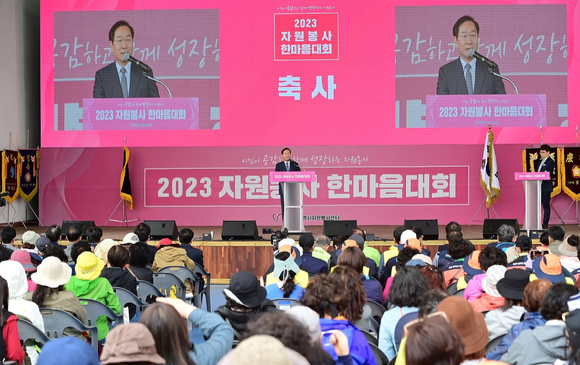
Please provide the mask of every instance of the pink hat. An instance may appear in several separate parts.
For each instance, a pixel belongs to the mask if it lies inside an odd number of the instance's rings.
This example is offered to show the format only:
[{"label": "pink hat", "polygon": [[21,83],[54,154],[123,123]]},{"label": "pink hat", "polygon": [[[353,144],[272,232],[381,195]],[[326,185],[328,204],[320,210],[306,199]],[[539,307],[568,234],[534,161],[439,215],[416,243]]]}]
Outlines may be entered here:
[{"label": "pink hat", "polygon": [[37,270],[37,269],[31,262],[31,258],[29,252],[25,250],[18,250],[14,251],[10,258],[10,260],[18,262],[24,267],[25,272],[32,272]]}]

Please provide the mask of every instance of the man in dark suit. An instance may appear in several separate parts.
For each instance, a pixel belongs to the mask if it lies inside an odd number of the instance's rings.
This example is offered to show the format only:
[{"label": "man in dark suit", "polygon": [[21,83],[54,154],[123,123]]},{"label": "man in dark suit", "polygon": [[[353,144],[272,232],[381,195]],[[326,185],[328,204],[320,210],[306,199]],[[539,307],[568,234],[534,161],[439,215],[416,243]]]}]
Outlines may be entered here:
[{"label": "man in dark suit", "polygon": [[[291,152],[290,148],[285,147],[281,152],[283,160],[275,165],[275,171],[301,171],[301,170],[297,162],[291,160]],[[279,187],[279,193],[281,201],[282,215],[284,214],[284,200],[282,184],[280,182]]]},{"label": "man in dark suit", "polygon": [[[138,98],[147,97],[159,97],[159,92],[156,83],[148,79],[143,75],[143,71],[140,66],[132,64],[123,58],[126,53],[132,56],[133,52],[134,29],[125,21],[121,20],[114,24],[109,32],[109,40],[111,49],[116,61],[96,72],[93,94],[93,98],[123,98],[134,97]],[[149,76],[153,77],[152,72]]]},{"label": "man in dark suit", "polygon": [[184,228],[179,231],[178,238],[179,243],[180,241],[180,248],[185,249],[188,257],[201,267],[204,268],[203,251],[192,246],[191,243],[194,237],[194,232],[188,228]]},{"label": "man in dark suit", "polygon": [[[468,52],[472,49],[478,51],[479,25],[471,16],[462,16],[455,24],[453,28],[454,43],[460,55],[459,58],[443,66],[439,70],[437,89],[437,95],[480,94],[505,94],[505,88],[502,79],[492,74],[488,71],[488,67],[485,63],[470,56]],[[495,67],[494,71],[499,74],[499,69]]]},{"label": "man in dark suit", "polygon": [[551,156],[550,149],[550,145],[545,144],[540,147],[540,152],[541,160],[537,172],[550,172],[550,179],[542,181],[541,190],[541,204],[543,208],[544,214],[542,226],[543,229],[547,229],[550,217],[551,210],[550,205],[551,194],[553,190],[552,178],[554,173],[555,163]]}]

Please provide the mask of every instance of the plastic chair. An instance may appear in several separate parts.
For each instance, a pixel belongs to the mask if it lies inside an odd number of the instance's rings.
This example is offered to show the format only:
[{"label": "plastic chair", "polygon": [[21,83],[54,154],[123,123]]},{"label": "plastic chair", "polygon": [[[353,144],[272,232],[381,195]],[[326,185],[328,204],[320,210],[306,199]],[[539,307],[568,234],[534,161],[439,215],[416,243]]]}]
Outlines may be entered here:
[{"label": "plastic chair", "polygon": [[[198,295],[200,291],[201,287],[201,280],[193,271],[186,267],[178,266],[170,266],[162,268],[157,273],[169,273],[175,275],[180,280],[184,283],[184,287],[186,287],[186,280],[189,280],[193,285],[192,291],[193,296],[191,299],[192,304],[199,308],[201,305],[201,296]],[[186,300],[185,293],[183,299]],[[154,281],[155,284],[155,278]]]},{"label": "plastic chair", "polygon": [[198,275],[205,276],[205,286],[203,290],[197,291],[197,293],[200,297],[199,302],[201,306],[202,300],[202,296],[205,295],[206,299],[206,304],[207,312],[211,312],[211,301],[210,297],[211,291],[211,273],[207,272],[204,268],[196,264],[195,268],[193,272]]},{"label": "plastic chair", "polygon": [[384,313],[386,312],[386,308],[381,304],[375,301],[369,300],[367,300],[366,305],[370,306],[371,312],[371,318],[374,318],[380,325],[380,322]]},{"label": "plastic chair", "polygon": [[147,281],[143,281],[139,280],[137,282],[137,296],[140,301],[144,303],[148,303],[147,298],[150,296],[157,298],[155,297],[162,297],[164,296],[154,285]]},{"label": "plastic chair", "polygon": [[113,287],[114,292],[116,293],[119,299],[122,309],[128,304],[132,304],[136,306],[137,313],[141,314],[145,309],[148,304],[143,302],[136,296],[131,292],[123,288],[117,287]]},{"label": "plastic chair", "polygon": [[21,342],[23,343],[30,339],[34,339],[44,345],[49,339],[43,332],[31,323],[20,318],[17,321],[18,332]]},{"label": "plastic chair", "polygon": [[280,299],[276,299],[272,300],[276,306],[278,310],[286,311],[290,309],[292,307],[300,306],[302,305],[299,300],[287,298],[282,298]]},{"label": "plastic chair", "polygon": [[186,288],[184,282],[178,277],[175,274],[167,272],[159,272],[153,274],[153,279],[154,285],[165,297],[169,297],[173,289],[175,297],[185,300],[186,292]]},{"label": "plastic chair", "polygon": [[123,319],[122,314],[118,315],[110,308],[106,305],[98,301],[91,299],[87,299],[79,298],[80,303],[85,308],[86,312],[86,321],[85,325],[90,326],[96,326],[97,318],[101,316],[105,316],[109,321],[109,328],[111,329],[118,323],[123,323]]},{"label": "plastic chair", "polygon": [[378,346],[378,338],[369,332],[367,331],[361,330],[361,331],[365,336],[366,339],[369,344],[374,344],[372,345]]},{"label": "plastic chair", "polygon": [[381,350],[375,345],[371,343],[369,343],[369,347],[370,346],[376,361],[377,365],[387,365],[389,364],[389,360],[382,350]]},{"label": "plastic chair", "polygon": [[98,331],[96,327],[88,327],[75,317],[69,313],[60,309],[48,308],[41,308],[40,311],[44,321],[45,329],[48,338],[51,339],[64,337],[64,330],[67,328],[73,328],[81,332],[89,331],[91,338],[91,346],[98,352]]},{"label": "plastic chair", "polygon": [[497,346],[503,339],[506,335],[506,334],[502,335],[501,335],[488,342],[488,343],[486,346],[486,354],[490,353],[490,352],[494,351]]}]

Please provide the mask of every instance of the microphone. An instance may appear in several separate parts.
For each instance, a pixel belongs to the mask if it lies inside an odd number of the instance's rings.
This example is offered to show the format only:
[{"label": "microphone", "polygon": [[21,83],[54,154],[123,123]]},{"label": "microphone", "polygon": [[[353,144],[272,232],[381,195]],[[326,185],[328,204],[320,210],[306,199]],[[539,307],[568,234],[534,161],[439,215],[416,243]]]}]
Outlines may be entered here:
[{"label": "microphone", "polygon": [[299,163],[295,161],[290,159],[289,162],[298,167],[300,167]]},{"label": "microphone", "polygon": [[473,49],[470,49],[469,52],[469,56],[472,57],[473,57],[487,64],[487,66],[493,69],[498,68],[498,66],[496,63],[480,54]]},{"label": "microphone", "polygon": [[124,55],[124,59],[125,61],[129,61],[141,67],[144,72],[148,73],[152,73],[152,69],[149,66],[142,62],[129,55],[129,53],[125,53]]}]

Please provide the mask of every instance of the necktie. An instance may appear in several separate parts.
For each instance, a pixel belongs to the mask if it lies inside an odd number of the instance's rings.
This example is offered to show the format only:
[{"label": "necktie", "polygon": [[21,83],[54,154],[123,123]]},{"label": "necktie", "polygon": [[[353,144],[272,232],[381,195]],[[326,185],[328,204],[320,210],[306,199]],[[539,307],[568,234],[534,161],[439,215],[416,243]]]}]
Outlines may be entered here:
[{"label": "necktie", "polygon": [[474,91],[473,88],[473,82],[471,70],[471,66],[470,64],[466,64],[465,69],[465,76],[468,92],[468,94],[472,95]]},{"label": "necktie", "polygon": [[128,88],[128,84],[126,74],[126,70],[124,67],[120,69],[121,75],[121,85],[122,89],[123,97],[126,98],[129,96]]},{"label": "necktie", "polygon": [[546,159],[543,159],[538,167],[538,172],[540,172],[543,166]]},{"label": "necktie", "polygon": [[286,169],[288,172],[290,168],[289,167],[289,162],[284,163],[286,164]]}]

